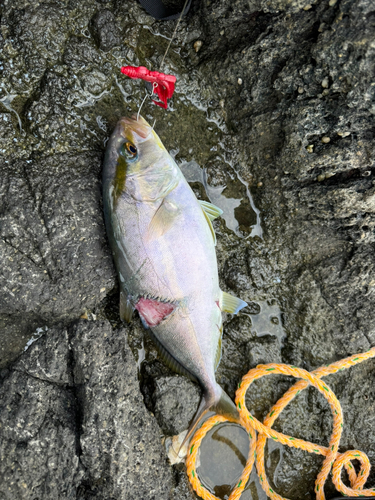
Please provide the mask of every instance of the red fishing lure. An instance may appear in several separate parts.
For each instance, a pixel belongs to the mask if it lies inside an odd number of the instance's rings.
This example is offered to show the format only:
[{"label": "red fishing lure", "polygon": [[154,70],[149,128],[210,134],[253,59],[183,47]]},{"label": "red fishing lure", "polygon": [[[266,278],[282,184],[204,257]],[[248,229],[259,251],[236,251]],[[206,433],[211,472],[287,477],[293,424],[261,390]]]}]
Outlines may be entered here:
[{"label": "red fishing lure", "polygon": [[133,79],[142,79],[152,83],[153,85],[153,92],[155,92],[159,98],[161,102],[157,101],[152,101],[157,105],[163,108],[167,109],[167,99],[171,98],[174,92],[175,88],[176,77],[172,75],[168,75],[160,72],[147,70],[147,68],[142,66],[138,67],[126,66],[121,68],[121,72]]}]

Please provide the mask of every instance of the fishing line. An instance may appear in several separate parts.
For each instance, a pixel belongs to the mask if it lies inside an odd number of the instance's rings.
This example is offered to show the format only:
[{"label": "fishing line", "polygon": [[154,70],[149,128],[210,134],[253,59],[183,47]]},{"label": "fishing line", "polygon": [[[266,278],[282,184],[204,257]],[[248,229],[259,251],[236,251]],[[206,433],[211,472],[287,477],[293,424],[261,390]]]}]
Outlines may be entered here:
[{"label": "fishing line", "polygon": [[[148,82],[152,82],[153,84],[151,98],[154,93],[156,94],[159,100],[152,100],[155,104],[167,110],[167,102],[172,96],[175,90],[176,76],[169,74],[165,74],[160,71],[152,71],[143,66],[122,66],[120,71],[124,74],[133,79],[142,79]],[[172,42],[176,36],[177,30],[187,6],[190,5],[191,0],[185,0],[182,12],[179,17],[171,38],[163,56],[160,66],[161,69],[164,64]],[[141,109],[148,95],[146,95],[139,108],[137,114],[137,120],[138,122]]]},{"label": "fishing line", "polygon": [[181,13],[179,17],[173,33],[166,50],[163,57],[162,61],[160,65],[160,72],[162,68],[167,54],[170,48],[172,42],[176,34],[178,27],[183,16],[185,11],[186,5],[187,7],[188,0],[185,0],[185,2]]},{"label": "fishing line", "polygon": [[[174,30],[172,36],[169,41],[168,45],[162,59],[159,69],[160,73],[164,63],[167,55],[171,46],[172,42],[174,39],[176,35],[178,27],[183,16],[187,5],[189,0],[185,0],[185,2],[181,13],[179,17]],[[141,103],[137,113],[137,121],[139,120],[140,112],[147,98],[148,97],[152,97],[158,85],[155,81],[152,87],[152,91],[151,96],[147,93]],[[153,130],[156,123],[156,118],[155,120],[151,130]]]}]

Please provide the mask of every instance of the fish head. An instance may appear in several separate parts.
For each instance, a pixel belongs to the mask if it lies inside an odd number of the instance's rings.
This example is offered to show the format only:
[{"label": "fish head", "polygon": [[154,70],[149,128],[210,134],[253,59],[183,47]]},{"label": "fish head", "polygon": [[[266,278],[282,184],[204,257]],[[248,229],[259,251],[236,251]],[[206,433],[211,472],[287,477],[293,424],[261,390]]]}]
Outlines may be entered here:
[{"label": "fish head", "polygon": [[119,196],[125,191],[136,199],[142,201],[153,201],[165,196],[168,192],[176,186],[178,181],[179,169],[165,148],[160,139],[148,122],[140,116],[122,117],[117,124],[108,144],[103,173],[104,181],[109,180],[113,182],[115,196]]}]

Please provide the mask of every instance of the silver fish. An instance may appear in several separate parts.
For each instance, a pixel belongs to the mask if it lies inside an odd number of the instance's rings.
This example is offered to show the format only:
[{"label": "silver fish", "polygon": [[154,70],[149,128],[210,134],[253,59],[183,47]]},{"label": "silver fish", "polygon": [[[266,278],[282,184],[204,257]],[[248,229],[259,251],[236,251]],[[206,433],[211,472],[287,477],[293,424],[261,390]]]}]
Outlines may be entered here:
[{"label": "silver fish", "polygon": [[164,360],[176,371],[183,374],[200,383],[203,389],[202,399],[185,440],[189,438],[199,422],[209,409],[239,422],[238,413],[234,404],[215,380],[215,372],[221,357],[222,330],[222,311],[236,313],[248,304],[222,291],[219,286],[215,249],[216,239],[211,221],[222,214],[222,210],[207,202],[198,201],[182,173],[149,124],[141,117],[121,118],[109,141],[103,169],[103,193],[106,227],[120,282],[120,315],[123,320],[130,322],[134,309],[138,311],[144,325],[148,328]]}]

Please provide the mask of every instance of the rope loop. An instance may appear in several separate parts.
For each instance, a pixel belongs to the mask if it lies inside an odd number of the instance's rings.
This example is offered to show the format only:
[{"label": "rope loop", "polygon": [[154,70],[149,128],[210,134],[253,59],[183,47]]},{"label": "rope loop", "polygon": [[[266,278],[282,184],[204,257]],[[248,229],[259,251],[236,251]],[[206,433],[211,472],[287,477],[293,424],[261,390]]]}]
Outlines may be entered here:
[{"label": "rope loop", "polygon": [[[325,500],[324,485],[328,475],[332,470],[332,480],[337,490],[348,496],[375,496],[375,489],[363,489],[370,472],[370,461],[364,452],[354,450],[339,454],[338,450],[343,427],[343,418],[341,405],[331,389],[321,379],[322,377],[350,367],[369,359],[375,357],[375,347],[367,352],[354,355],[342,360],[320,368],[311,372],[290,365],[280,364],[259,365],[247,373],[243,378],[236,393],[235,401],[241,418],[241,423],[248,433],[250,440],[249,452],[246,464],[238,483],[232,491],[228,500],[238,500],[243,492],[255,461],[261,486],[271,500],[288,500],[277,493],[272,489],[266,476],[264,461],[264,452],[267,439],[272,439],[290,447],[300,448],[311,453],[321,454],[325,457],[322,466],[315,483],[316,500]],[[333,419],[333,428],[328,447],[325,447],[283,434],[272,429],[272,425],[285,407],[303,390],[312,385],[325,397],[331,408]],[[279,400],[270,410],[263,423],[256,419],[247,409],[245,403],[245,398],[247,390],[253,381],[271,374],[281,374],[295,377],[299,379]],[[196,432],[191,441],[186,460],[187,472],[190,481],[197,494],[205,500],[221,500],[206,489],[201,483],[196,472],[196,460],[200,444],[207,433],[212,427],[220,423],[228,421],[224,416],[214,415],[204,423]],[[347,471],[351,487],[347,487],[341,480],[341,472],[344,466]],[[352,463],[353,460],[359,460],[361,465],[358,476]]]}]

